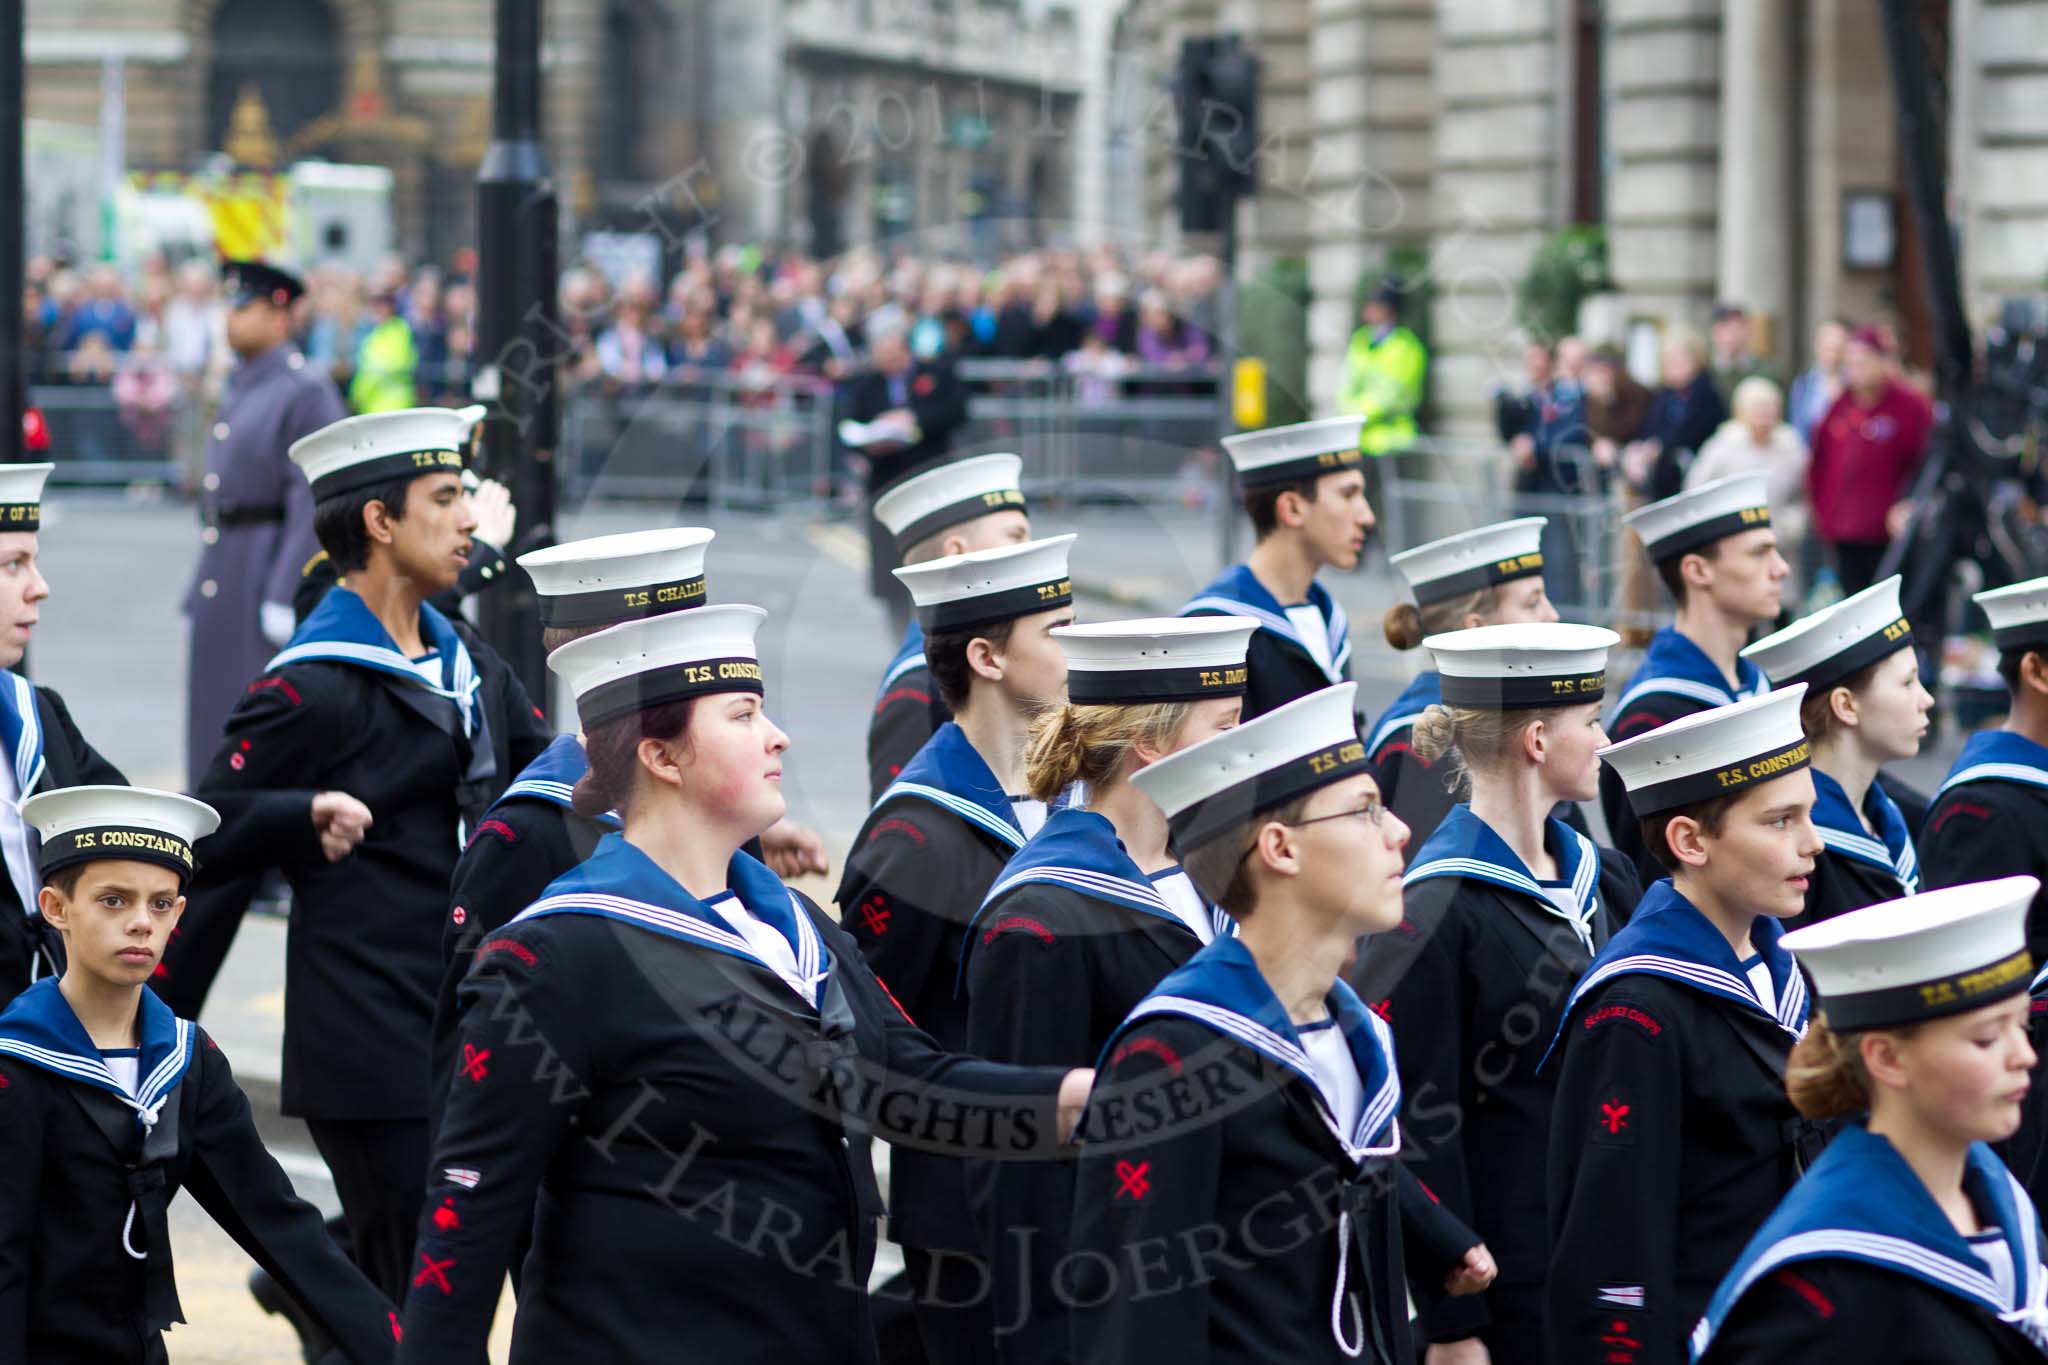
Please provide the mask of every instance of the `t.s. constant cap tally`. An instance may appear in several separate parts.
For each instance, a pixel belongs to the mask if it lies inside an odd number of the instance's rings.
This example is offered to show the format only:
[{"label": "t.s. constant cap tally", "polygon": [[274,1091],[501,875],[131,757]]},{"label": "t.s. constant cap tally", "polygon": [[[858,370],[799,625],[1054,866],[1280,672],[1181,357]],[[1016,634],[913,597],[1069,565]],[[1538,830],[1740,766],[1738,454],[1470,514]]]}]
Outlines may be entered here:
[{"label": "t.s. constant cap tally", "polygon": [[1799,683],[1758,697],[1684,716],[1661,727],[1597,751],[1624,781],[1632,809],[1639,818],[1714,798],[1735,795],[1759,783],[1803,769],[1810,763],[1810,746],[1799,719],[1799,708],[1807,687]]},{"label": "t.s. constant cap tally", "polygon": [[1220,616],[1140,619],[1059,627],[1051,632],[1067,657],[1069,701],[1076,705],[1115,705],[1191,701],[1244,695],[1248,682],[1246,659],[1249,638],[1258,628],[1255,622]]},{"label": "t.s. constant cap tally", "polygon": [[1540,543],[1548,518],[1528,517],[1489,525],[1431,542],[1392,556],[1390,562],[1409,585],[1418,605],[1426,606],[1521,578],[1542,576],[1544,564]]},{"label": "t.s. constant cap tally", "polygon": [[139,861],[166,867],[188,882],[195,868],[194,845],[219,827],[219,816],[212,807],[184,795],[150,789],[119,786],[84,786],[53,790],[24,800],[19,811],[24,821],[36,830],[40,841],[38,867],[45,877],[66,867],[102,860]]},{"label": "t.s. constant cap tally", "polygon": [[1620,640],[1618,634],[1605,628],[1567,623],[1517,623],[1479,627],[1431,636],[1422,642],[1437,664],[1444,704],[1490,710],[1569,706],[1600,701],[1606,692],[1608,651]]},{"label": "t.s. constant cap tally", "polygon": [[1359,447],[1364,418],[1357,416],[1340,416],[1226,436],[1222,440],[1242,485],[1247,488],[1294,482],[1359,466],[1363,458]]},{"label": "t.s. constant cap tally", "polygon": [[1786,935],[1782,943],[1810,973],[1831,1029],[1839,1031],[1899,1027],[1987,1006],[2026,991],[2034,970],[2025,937],[2026,916],[2041,882],[2030,875],[1951,886],[1865,907]]},{"label": "t.s. constant cap tally", "polygon": [[1830,688],[1858,671],[1912,644],[1912,630],[1900,609],[1900,577],[1895,575],[1758,641],[1740,651],[1757,665],[1775,687],[1800,681],[1815,689]]},{"label": "t.s. constant cap tally", "polygon": [[1184,850],[1204,844],[1258,814],[1371,768],[1357,734],[1353,706],[1356,684],[1347,682],[1317,691],[1141,768],[1130,779],[1166,814],[1175,846]]},{"label": "t.s. constant cap tally", "polygon": [[700,695],[735,692],[765,693],[765,685],[755,638],[767,611],[751,605],[719,605],[624,623],[563,645],[547,657],[550,670],[565,678],[576,698],[579,717],[585,729],[645,708]]},{"label": "t.s. constant cap tally", "polygon": [[895,569],[894,574],[910,590],[920,622],[928,633],[959,630],[1062,608],[1073,602],[1067,555],[1077,535],[1071,534],[968,553]]},{"label": "t.s. constant cap tally", "polygon": [[1715,481],[1648,505],[1624,516],[1623,524],[1637,531],[1651,560],[1659,563],[1698,550],[1716,541],[1771,525],[1767,476],[1761,473],[1738,475]]},{"label": "t.s. constant cap tally", "polygon": [[621,533],[572,542],[530,552],[517,560],[534,582],[543,626],[580,627],[608,625],[702,606],[708,595],[703,561],[716,532],[706,528],[684,527]]},{"label": "t.s. constant cap tally", "polygon": [[472,429],[488,410],[481,405],[455,409],[435,407],[409,409],[347,417],[300,438],[289,447],[288,455],[310,482],[315,500],[320,500],[402,477],[443,472],[460,473],[465,465],[464,452]]},{"label": "t.s. constant cap tally", "polygon": [[1005,510],[1026,511],[1027,503],[1021,488],[1022,459],[1015,454],[995,453],[954,461],[912,475],[893,484],[874,499],[874,515],[890,531],[899,552],[954,526]]}]

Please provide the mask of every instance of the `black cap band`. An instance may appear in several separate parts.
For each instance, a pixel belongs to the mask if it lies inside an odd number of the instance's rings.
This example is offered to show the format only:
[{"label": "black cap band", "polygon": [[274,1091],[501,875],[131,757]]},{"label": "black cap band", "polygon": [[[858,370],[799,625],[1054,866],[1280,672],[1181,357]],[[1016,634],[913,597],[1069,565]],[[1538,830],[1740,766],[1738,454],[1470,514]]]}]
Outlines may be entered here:
[{"label": "black cap band", "polygon": [[954,631],[1057,609],[1070,605],[1073,599],[1071,578],[1063,579],[962,599],[917,607],[919,622],[927,632]]},{"label": "black cap band", "polygon": [[420,476],[446,472],[459,474],[465,467],[463,452],[440,447],[435,449],[397,453],[365,460],[324,474],[312,482],[312,493],[316,502],[398,478]]},{"label": "black cap band", "polygon": [[1723,767],[1696,772],[1627,791],[1630,806],[1639,819],[1686,805],[1738,794],[1754,785],[1807,767],[1810,762],[1810,741],[1803,738],[1795,744]]},{"label": "black cap band", "polygon": [[1603,671],[1592,675],[1569,675],[1462,678],[1440,673],[1442,701],[1447,705],[1487,710],[1505,710],[1577,705],[1599,701],[1606,693],[1607,674]]},{"label": "black cap band", "polygon": [[2034,971],[2031,953],[2023,948],[2016,954],[1986,966],[1926,982],[1857,993],[1830,995],[1821,1002],[1829,1028],[1839,1033],[1866,1029],[1899,1027],[1978,1009],[2026,992]]},{"label": "black cap band", "polygon": [[670,665],[598,685],[577,699],[578,716],[585,728],[666,703],[701,695],[742,692],[765,695],[764,675],[757,658],[727,657]]},{"label": "black cap band", "polygon": [[2030,650],[2048,650],[2048,619],[2020,624],[1993,631],[1994,646],[2001,654],[2020,653]]},{"label": "black cap band", "polygon": [[899,553],[941,531],[1005,510],[1028,511],[1026,496],[1020,489],[1005,489],[979,494],[930,512],[912,522],[894,536],[894,542]]},{"label": "black cap band", "polygon": [[612,624],[658,616],[703,605],[707,594],[707,579],[702,576],[636,587],[538,597],[540,621],[544,627],[576,628]]},{"label": "black cap band", "polygon": [[163,866],[181,875],[181,886],[190,879],[196,865],[191,845],[181,838],[156,830],[122,826],[101,826],[59,834],[41,843],[38,861],[39,870],[45,878],[64,868],[93,861],[141,861]]},{"label": "black cap band", "polygon": [[40,524],[40,502],[30,503],[0,503],[0,531],[37,531]]},{"label": "black cap band", "polygon": [[1540,551],[1489,563],[1414,585],[1413,590],[1418,606],[1426,606],[1521,578],[1541,576],[1545,562]]},{"label": "black cap band", "polygon": [[1217,668],[1178,667],[1158,669],[1068,670],[1068,698],[1072,705],[1126,705],[1200,700],[1243,695],[1247,688],[1248,668],[1243,664]]},{"label": "black cap band", "polygon": [[1661,563],[1697,550],[1717,541],[1748,531],[1769,527],[1772,523],[1770,507],[1762,506],[1741,509],[1682,528],[1653,543],[1645,542],[1645,549],[1652,561]]},{"label": "black cap band", "polygon": [[1303,481],[1361,466],[1365,457],[1361,451],[1354,449],[1322,453],[1274,463],[1249,470],[1238,470],[1238,478],[1242,488],[1249,489]]},{"label": "black cap band", "polygon": [[1775,688],[1802,682],[1815,690],[1831,688],[1860,670],[1912,645],[1913,636],[1910,624],[1904,617],[1808,668],[1785,677],[1770,679]]},{"label": "black cap band", "polygon": [[1371,768],[1363,742],[1351,741],[1321,749],[1268,770],[1206,798],[1169,818],[1172,843],[1181,850],[1202,846],[1259,814]]}]

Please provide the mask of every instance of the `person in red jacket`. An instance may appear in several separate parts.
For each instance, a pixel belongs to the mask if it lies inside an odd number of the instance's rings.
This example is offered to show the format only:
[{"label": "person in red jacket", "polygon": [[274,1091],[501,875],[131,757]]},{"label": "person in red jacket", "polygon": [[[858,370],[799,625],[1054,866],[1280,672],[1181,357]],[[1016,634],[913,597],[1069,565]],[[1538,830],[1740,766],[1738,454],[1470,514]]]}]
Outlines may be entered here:
[{"label": "person in red jacket", "polygon": [[1808,476],[1813,529],[1827,547],[1844,592],[1852,594],[1872,585],[1882,556],[1904,515],[1902,502],[1924,458],[1934,417],[1929,400],[1893,376],[1887,341],[1875,327],[1863,327],[1854,334],[1844,352],[1844,387],[1814,433]]}]

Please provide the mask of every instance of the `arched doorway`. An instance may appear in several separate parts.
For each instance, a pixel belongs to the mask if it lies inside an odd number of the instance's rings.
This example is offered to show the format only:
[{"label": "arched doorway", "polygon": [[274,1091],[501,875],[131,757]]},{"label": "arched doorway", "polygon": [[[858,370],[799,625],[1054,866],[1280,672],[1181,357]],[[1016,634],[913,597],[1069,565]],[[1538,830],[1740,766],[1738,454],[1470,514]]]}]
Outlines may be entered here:
[{"label": "arched doorway", "polygon": [[271,128],[281,144],[304,125],[338,108],[342,94],[342,44],[335,14],[326,0],[222,0],[211,19],[212,64],[208,85],[204,146],[217,149],[224,145],[235,104],[245,89],[253,88],[263,104]]}]

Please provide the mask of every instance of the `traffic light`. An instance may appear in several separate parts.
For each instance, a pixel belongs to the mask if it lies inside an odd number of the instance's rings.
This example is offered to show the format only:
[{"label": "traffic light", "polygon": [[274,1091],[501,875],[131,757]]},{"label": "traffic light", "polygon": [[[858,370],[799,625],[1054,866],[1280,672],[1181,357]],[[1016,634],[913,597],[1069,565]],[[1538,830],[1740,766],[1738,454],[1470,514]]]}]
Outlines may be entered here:
[{"label": "traffic light", "polygon": [[1258,59],[1244,48],[1238,34],[1193,37],[1183,41],[1177,80],[1179,134],[1176,144],[1180,167],[1179,200],[1182,229],[1191,232],[1213,232],[1225,227],[1237,197],[1254,192],[1256,179]]}]

